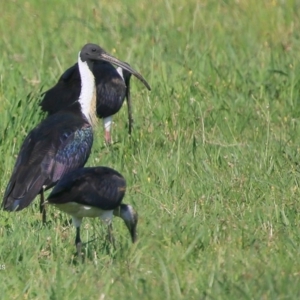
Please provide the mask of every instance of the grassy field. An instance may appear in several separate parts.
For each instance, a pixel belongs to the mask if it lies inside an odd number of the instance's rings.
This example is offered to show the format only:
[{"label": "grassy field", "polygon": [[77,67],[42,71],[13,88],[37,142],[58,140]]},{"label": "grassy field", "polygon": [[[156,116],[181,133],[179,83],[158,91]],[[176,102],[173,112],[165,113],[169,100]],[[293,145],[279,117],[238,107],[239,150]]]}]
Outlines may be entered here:
[{"label": "grassy field", "polygon": [[300,245],[299,224],[300,145],[299,100],[300,78],[300,1],[294,0],[161,1],[89,1],[32,0],[32,1],[0,1],[0,160],[0,188],[3,195],[22,141],[29,131],[44,117],[39,109],[39,94],[53,85],[63,71],[76,61],[78,52],[87,41],[97,43],[110,53],[129,63],[143,74],[153,88],[150,94],[137,79],[132,79],[132,96],[135,124],[133,135],[128,138],[126,107],[114,118],[113,137],[115,144],[110,148],[105,147],[101,121],[95,133],[95,142],[87,166],[105,165],[115,168],[126,177],[128,188],[124,202],[133,204],[139,213],[138,242],[132,246],[127,230],[120,219],[113,220],[117,249],[113,250],[105,240],[106,228],[97,220],[85,220],[82,230],[86,259],[83,265],[73,260],[75,231],[67,216],[49,207],[49,226],[41,226],[38,201],[20,213],[0,212],[0,299],[277,299],[300,299]]}]

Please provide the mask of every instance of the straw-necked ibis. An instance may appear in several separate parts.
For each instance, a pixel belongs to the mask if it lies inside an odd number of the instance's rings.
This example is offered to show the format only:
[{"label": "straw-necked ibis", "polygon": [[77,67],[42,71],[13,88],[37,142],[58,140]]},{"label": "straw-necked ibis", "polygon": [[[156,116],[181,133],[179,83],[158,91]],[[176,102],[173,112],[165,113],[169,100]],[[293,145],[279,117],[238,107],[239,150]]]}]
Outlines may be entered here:
[{"label": "straw-necked ibis", "polygon": [[63,109],[54,114],[49,116],[30,132],[25,139],[22,145],[15,164],[12,175],[7,186],[2,204],[3,210],[12,211],[18,211],[23,209],[29,205],[40,192],[41,196],[41,203],[40,208],[43,213],[43,221],[45,222],[46,217],[43,203],[44,201],[43,191],[55,185],[58,180],[65,174],[73,170],[84,166],[90,154],[93,141],[93,132],[92,128],[96,118],[95,112],[96,100],[96,94],[95,79],[92,70],[93,62],[98,60],[111,62],[119,66],[143,80],[142,76],[126,64],[108,54],[96,44],[88,44],[83,47],[78,56],[78,63],[81,80],[81,90],[78,98]]},{"label": "straw-necked ibis", "polygon": [[[103,119],[105,134],[105,141],[110,144],[111,140],[111,135],[110,133],[112,120],[112,116],[118,112],[122,106],[125,98],[127,99],[128,111],[128,120],[129,124],[128,131],[131,134],[133,120],[132,115],[130,93],[130,83],[131,73],[126,69],[119,67],[117,69],[110,63],[100,61],[102,62],[96,62],[93,67],[93,72],[96,82],[96,93],[97,103],[96,108],[98,117]],[[71,102],[78,98],[80,91],[81,82],[78,65],[77,63],[65,71],[59,79],[56,85],[44,93],[43,101],[40,103],[42,110],[46,112],[50,115],[62,109]],[[144,79],[139,77],[139,78],[150,91],[150,86]]]},{"label": "straw-necked ibis", "polygon": [[136,230],[138,219],[138,215],[131,205],[127,205],[121,203],[125,194],[126,186],[126,182],[123,176],[113,169],[106,167],[91,167],[78,169],[67,174],[59,181],[52,191],[47,200],[48,203],[54,205],[60,210],[72,216],[72,220],[76,230],[75,244],[77,249],[78,257],[81,253],[80,226],[84,217],[90,217],[94,218],[98,217],[103,221],[109,225],[109,235],[111,241],[113,238],[111,234],[112,227],[111,223],[113,215],[117,216],[123,219],[131,235],[132,242],[136,242],[137,236]]}]

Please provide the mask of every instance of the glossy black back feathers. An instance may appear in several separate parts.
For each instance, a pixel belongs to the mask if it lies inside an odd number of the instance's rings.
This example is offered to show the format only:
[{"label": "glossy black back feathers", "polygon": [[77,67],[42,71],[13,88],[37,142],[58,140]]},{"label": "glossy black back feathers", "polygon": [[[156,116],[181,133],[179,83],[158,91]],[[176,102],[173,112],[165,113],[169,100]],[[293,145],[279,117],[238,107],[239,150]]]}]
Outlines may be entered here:
[{"label": "glossy black back feathers", "polygon": [[113,169],[106,167],[96,167],[92,168],[82,168],[69,173],[62,178],[54,188],[48,198],[48,202],[51,204],[62,204],[72,202],[88,206],[96,207],[103,210],[113,210],[120,206],[126,190],[126,182],[123,176]]}]

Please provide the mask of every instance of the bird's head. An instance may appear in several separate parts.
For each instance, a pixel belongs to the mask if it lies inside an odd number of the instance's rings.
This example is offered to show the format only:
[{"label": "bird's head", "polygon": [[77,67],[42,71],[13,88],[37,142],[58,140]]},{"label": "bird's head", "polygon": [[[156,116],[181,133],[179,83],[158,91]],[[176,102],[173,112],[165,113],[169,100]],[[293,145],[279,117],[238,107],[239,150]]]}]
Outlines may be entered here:
[{"label": "bird's head", "polygon": [[146,86],[148,90],[152,90],[151,89],[149,85],[142,75],[140,74],[135,70],[128,64],[124,62],[121,61],[108,53],[98,45],[89,43],[89,44],[84,45],[82,49],[79,54],[80,58],[83,62],[104,61],[108,62],[122,68],[122,69],[127,71],[138,78]]},{"label": "bird's head", "polygon": [[118,208],[114,210],[114,215],[119,217],[123,219],[124,222],[130,233],[133,244],[137,239],[137,231],[138,215],[131,205],[121,204]]}]

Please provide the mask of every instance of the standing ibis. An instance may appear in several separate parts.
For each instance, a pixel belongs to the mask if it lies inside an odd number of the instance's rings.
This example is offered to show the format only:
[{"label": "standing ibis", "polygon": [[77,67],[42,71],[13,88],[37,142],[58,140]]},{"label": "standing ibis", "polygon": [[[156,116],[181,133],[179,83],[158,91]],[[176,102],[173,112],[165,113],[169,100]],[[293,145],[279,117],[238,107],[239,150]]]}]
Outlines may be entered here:
[{"label": "standing ibis", "polygon": [[[129,127],[128,128],[129,134],[131,134],[133,118],[132,117],[130,93],[130,83],[131,73],[125,68],[119,67],[116,69],[111,63],[101,61],[94,63],[93,72],[95,77],[96,85],[96,93],[97,103],[96,108],[98,117],[103,119],[105,134],[105,140],[107,144],[111,143],[111,135],[110,133],[112,120],[112,116],[118,112],[122,106],[125,98],[127,99]],[[43,111],[47,112],[50,115],[60,110],[78,98],[80,92],[81,78],[79,72],[78,64],[77,63],[65,71],[58,81],[56,85],[44,93],[44,98],[40,104]],[[143,83],[150,90],[149,84],[142,78],[138,77]]]},{"label": "standing ibis", "polygon": [[106,167],[90,167],[78,169],[67,174],[58,182],[47,199],[47,203],[54,205],[60,210],[72,216],[72,220],[76,230],[75,244],[77,249],[78,256],[81,256],[80,226],[84,217],[90,217],[94,218],[98,217],[103,221],[108,224],[110,241],[113,241],[112,232],[112,227],[111,223],[113,215],[117,216],[123,219],[130,233],[133,244],[137,238],[136,230],[138,219],[137,213],[132,206],[121,203],[125,194],[126,186],[126,182],[123,176],[113,169]]},{"label": "standing ibis", "polygon": [[[96,103],[95,90],[96,92],[95,79],[92,70],[93,62],[98,60],[112,62],[143,80],[142,76],[126,64],[108,54],[96,44],[88,44],[83,47],[78,56],[78,64],[81,80],[81,89],[78,98],[71,102],[61,110],[49,116],[30,132],[25,139],[22,145],[15,164],[12,175],[7,186],[2,204],[3,210],[12,211],[18,211],[24,209],[33,201],[37,194],[41,194],[41,202],[40,209],[43,214],[43,220],[45,223],[46,217],[44,206],[44,190],[51,188],[65,174],[73,170],[84,166],[90,154],[93,141],[93,126],[96,120],[95,109]],[[59,101],[57,98],[52,101]]]}]

